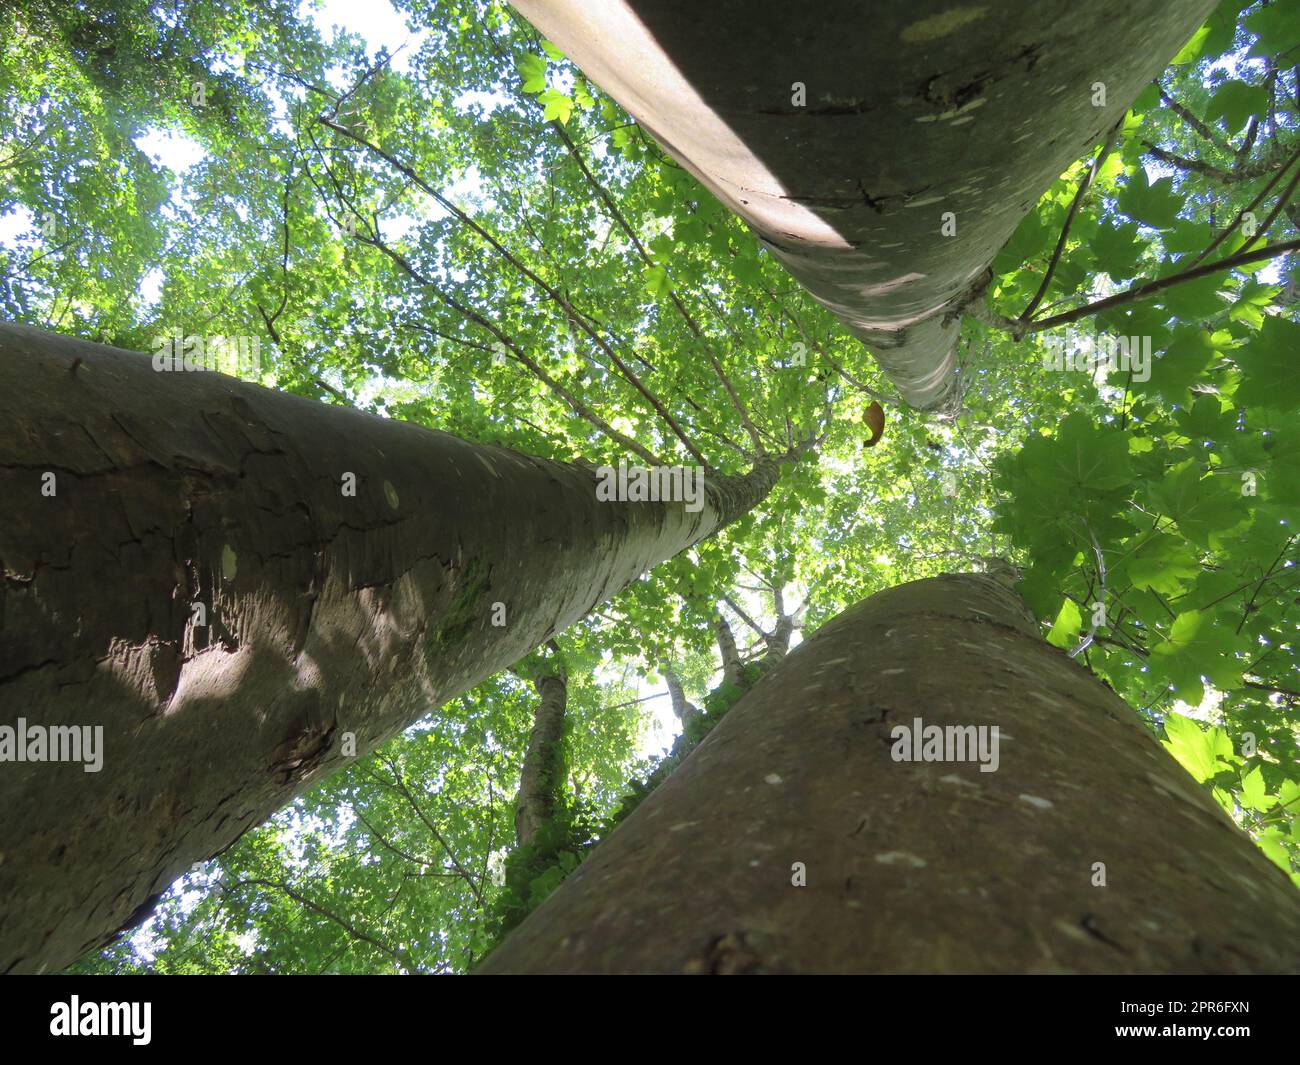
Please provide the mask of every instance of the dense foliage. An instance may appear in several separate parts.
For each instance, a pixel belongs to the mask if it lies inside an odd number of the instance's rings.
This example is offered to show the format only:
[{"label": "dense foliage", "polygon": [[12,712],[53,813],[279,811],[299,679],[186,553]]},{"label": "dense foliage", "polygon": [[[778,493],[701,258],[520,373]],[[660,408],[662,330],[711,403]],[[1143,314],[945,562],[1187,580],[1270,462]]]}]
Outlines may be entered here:
[{"label": "dense foliage", "polygon": [[[218,972],[462,971],[545,895],[684,752],[684,743],[659,768],[638,756],[646,700],[670,670],[705,710],[688,727],[695,741],[782,649],[777,628],[812,630],[850,604],[891,584],[947,570],[1013,567],[1048,637],[1116,688],[1268,854],[1300,884],[1300,544],[1300,377],[1295,254],[1274,254],[1126,298],[1136,286],[1300,236],[1300,13],[1285,2],[1225,2],[1103,144],[1059,177],[996,258],[982,313],[963,322],[961,413],[941,419],[901,407],[866,350],[789,280],[751,235],[559,52],[498,0],[398,0],[419,41],[396,56],[320,26],[289,0],[235,6],[204,0],[35,0],[0,11],[1,299],[5,318],[149,352],[168,331],[257,337],[261,360],[242,375],[282,390],[572,462],[663,461],[734,473],[804,443],[761,510],[649,575],[557,640],[569,681],[562,809],[541,839],[515,850],[513,803],[537,694],[522,670],[497,676],[302,798],[175,885],[144,929],[81,966],[98,971]],[[1151,360],[1059,369],[1061,355],[1106,349],[1115,337],[1150,338]],[[169,136],[202,149],[191,166],[173,170],[151,152]],[[739,635],[740,680],[724,678],[718,620]],[[887,413],[879,443],[864,423],[875,402]]]}]

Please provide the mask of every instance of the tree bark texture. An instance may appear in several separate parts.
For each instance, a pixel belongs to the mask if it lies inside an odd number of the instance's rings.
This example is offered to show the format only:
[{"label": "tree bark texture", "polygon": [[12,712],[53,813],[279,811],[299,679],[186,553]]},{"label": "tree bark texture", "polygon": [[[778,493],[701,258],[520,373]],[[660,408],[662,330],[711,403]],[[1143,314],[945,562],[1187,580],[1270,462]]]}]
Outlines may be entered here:
[{"label": "tree bark texture", "polygon": [[[950,0],[862,3],[857,0],[831,0],[805,5],[769,0],[511,0],[523,14],[618,102],[725,205],[751,226],[766,249],[869,347],[908,403],[921,408],[947,407],[959,396],[955,355],[959,307],[981,283],[997,251],[1053,180],[1100,139],[1215,7],[1215,0],[1115,0],[961,3]],[[1105,104],[1095,107],[1097,85],[1105,85]]]},{"label": "tree bark texture", "polygon": [[[1044,640],[1017,596],[991,577],[963,574],[912,582],[878,594],[833,619],[756,684],[685,761],[486,961],[484,972],[889,973],[1273,973],[1300,969],[1300,895],[1107,686]],[[974,761],[896,761],[894,727],[919,719],[927,726],[999,725],[1000,755],[997,771],[983,772]]]},{"label": "tree bark texture", "polygon": [[538,676],[536,686],[541,697],[536,710],[525,753],[516,803],[516,844],[525,846],[532,842],[539,831],[557,812],[563,782],[562,775],[564,765],[563,744],[567,698],[567,683],[564,676],[554,673]]},{"label": "tree bark texture", "polygon": [[703,510],[689,514],[681,503],[599,503],[594,472],[261,388],[211,372],[155,372],[149,356],[5,324],[0,331],[0,724],[103,726],[103,770],[64,763],[0,762],[0,972],[58,969],[147,913],[158,893],[195,861],[210,857],[289,800],[306,782],[343,765],[348,734],[362,755],[455,695],[511,664],[653,566],[703,538],[760,501],[777,478],[773,462],[744,477],[710,479]]}]

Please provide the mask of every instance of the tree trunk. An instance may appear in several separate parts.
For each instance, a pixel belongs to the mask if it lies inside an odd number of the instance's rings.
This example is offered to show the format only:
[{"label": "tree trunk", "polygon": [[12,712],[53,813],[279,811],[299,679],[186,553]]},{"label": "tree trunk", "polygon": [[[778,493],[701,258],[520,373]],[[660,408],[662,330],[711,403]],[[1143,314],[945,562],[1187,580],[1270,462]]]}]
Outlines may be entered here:
[{"label": "tree trunk", "polygon": [[554,816],[559,806],[564,764],[563,739],[567,698],[567,685],[565,677],[559,673],[548,673],[538,677],[535,683],[541,698],[536,710],[525,753],[516,804],[516,845],[525,846],[532,842],[541,828]]},{"label": "tree trunk", "polygon": [[[667,151],[752,227],[765,248],[869,346],[908,403],[924,408],[944,406],[956,397],[957,310],[1026,212],[1066,167],[1099,140],[1215,7],[1216,0],[1043,0],[1033,3],[967,4],[929,0],[864,5],[860,0],[828,0],[801,8],[783,0],[514,0],[515,6],[651,133]],[[1105,102],[1096,106],[1098,84],[1105,85]]]},{"label": "tree trunk", "polygon": [[[878,594],[829,622],[745,695],[694,752],[485,963],[486,972],[1280,972],[1300,967],[1300,895],[1104,684],[1046,642],[1016,596],[992,578],[968,574],[918,581]],[[910,727],[917,717],[927,726],[999,726],[1000,748],[996,772],[971,762],[898,761],[896,726]]]},{"label": "tree trunk", "polygon": [[659,665],[664,675],[670,698],[672,709],[683,730],[700,714],[700,709],[686,698],[681,682],[671,664],[667,659],[663,659]]},{"label": "tree trunk", "polygon": [[723,672],[723,683],[738,687],[744,684],[742,672],[743,667],[732,629],[719,610],[715,606],[714,629],[719,648]]},{"label": "tree trunk", "polygon": [[777,578],[772,587],[774,610],[777,618],[777,622],[773,632],[765,637],[766,646],[765,663],[774,663],[784,658],[788,653],[797,620],[795,614],[786,614],[781,578]]},{"label": "tree trunk", "polygon": [[598,502],[594,472],[263,389],[214,373],[158,373],[147,356],[20,327],[0,326],[0,568],[0,725],[103,726],[102,770],[37,761],[0,763],[0,972],[58,969],[147,912],[155,896],[192,863],[220,851],[313,779],[368,751],[452,697],[515,661],[656,564],[713,532],[760,501],[777,477],[773,462],[742,478],[712,478],[703,509],[691,514],[680,504]]}]

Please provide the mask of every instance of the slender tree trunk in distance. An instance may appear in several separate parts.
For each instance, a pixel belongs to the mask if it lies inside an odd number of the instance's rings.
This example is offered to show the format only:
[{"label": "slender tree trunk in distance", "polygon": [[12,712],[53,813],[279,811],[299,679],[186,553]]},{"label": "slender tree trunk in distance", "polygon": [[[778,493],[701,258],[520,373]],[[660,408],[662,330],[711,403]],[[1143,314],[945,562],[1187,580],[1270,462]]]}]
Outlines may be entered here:
[{"label": "slender tree trunk in distance", "polygon": [[686,698],[683,688],[674,668],[668,660],[664,658],[660,665],[669,692],[672,709],[683,729],[695,719],[700,713],[700,709]]},{"label": "slender tree trunk in distance", "polygon": [[539,831],[557,812],[563,779],[563,740],[567,699],[567,682],[563,675],[557,672],[540,674],[535,683],[541,698],[537,707],[525,752],[516,804],[516,844],[523,847],[533,841]]},{"label": "slender tree trunk in distance", "polygon": [[[875,595],[833,619],[755,685],[687,759],[486,961],[483,972],[893,972],[1273,973],[1300,969],[1300,894],[1146,730],[1132,709],[1079,665],[1045,642],[1019,598],[991,577],[962,574],[909,583]],[[918,717],[925,726],[999,726],[998,768],[984,773],[976,761],[895,761],[895,726],[911,728]]]},{"label": "slender tree trunk in distance", "polygon": [[715,607],[714,629],[720,652],[724,683],[738,687],[743,685],[742,664],[733,631],[719,609]]},{"label": "slender tree trunk in distance", "polygon": [[1038,0],[1032,3],[956,3],[952,0],[826,0],[802,5],[781,0],[512,0],[514,6],[620,104],[723,203],[752,227],[765,248],[869,347],[908,403],[925,409],[949,405],[956,393],[957,311],[1023,216],[1067,166],[1098,141],[1214,9],[1217,0]]},{"label": "slender tree trunk in distance", "polygon": [[680,504],[598,502],[594,472],[291,396],[208,372],[155,373],[149,356],[5,324],[0,335],[0,725],[103,726],[102,770],[49,762],[0,762],[0,973],[59,969],[144,914],[177,874],[220,851],[323,773],[374,747],[459,693],[511,664],[653,566],[715,531],[762,500],[778,475],[773,461],[743,477],[710,479],[702,511],[690,513]]},{"label": "slender tree trunk in distance", "polygon": [[774,662],[783,659],[788,653],[797,620],[796,614],[787,614],[779,577],[773,586],[773,595],[774,611],[777,617],[777,623],[772,633],[764,638],[767,648],[765,660]]}]

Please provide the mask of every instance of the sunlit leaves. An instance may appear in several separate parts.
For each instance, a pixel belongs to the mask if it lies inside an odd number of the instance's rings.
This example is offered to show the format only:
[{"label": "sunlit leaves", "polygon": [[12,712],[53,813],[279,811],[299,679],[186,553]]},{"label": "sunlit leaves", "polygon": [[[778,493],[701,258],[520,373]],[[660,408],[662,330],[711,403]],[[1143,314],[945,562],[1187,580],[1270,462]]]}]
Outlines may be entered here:
[{"label": "sunlit leaves", "polygon": [[648,268],[645,275],[644,286],[646,292],[656,298],[667,293],[671,286],[666,269],[658,264]]},{"label": "sunlit leaves", "polygon": [[1163,721],[1166,738],[1164,745],[1192,776],[1196,780],[1201,783],[1209,782],[1219,773],[1229,769],[1237,759],[1230,739],[1222,729],[1214,727],[1204,729],[1196,722],[1179,714],[1168,714]]},{"label": "sunlit leaves", "polygon": [[1077,641],[1079,632],[1082,625],[1082,617],[1078,607],[1073,600],[1065,599],[1051,628],[1046,637],[1049,643],[1061,648],[1071,648]]},{"label": "sunlit leaves", "polygon": [[1153,657],[1162,664],[1172,683],[1177,697],[1192,705],[1199,703],[1204,695],[1203,676],[1221,690],[1229,690],[1240,685],[1243,664],[1236,654],[1244,645],[1231,628],[1200,611],[1191,610],[1179,614],[1171,625],[1167,639],[1152,650]]},{"label": "sunlit leaves", "polygon": [[546,60],[542,57],[532,54],[525,54],[516,59],[516,69],[519,74],[523,91],[532,94],[541,93],[546,87]]},{"label": "sunlit leaves", "polygon": [[556,120],[563,124],[567,124],[574,108],[574,100],[566,94],[554,89],[548,89],[540,93],[538,99],[544,106],[544,118],[548,120]]}]

